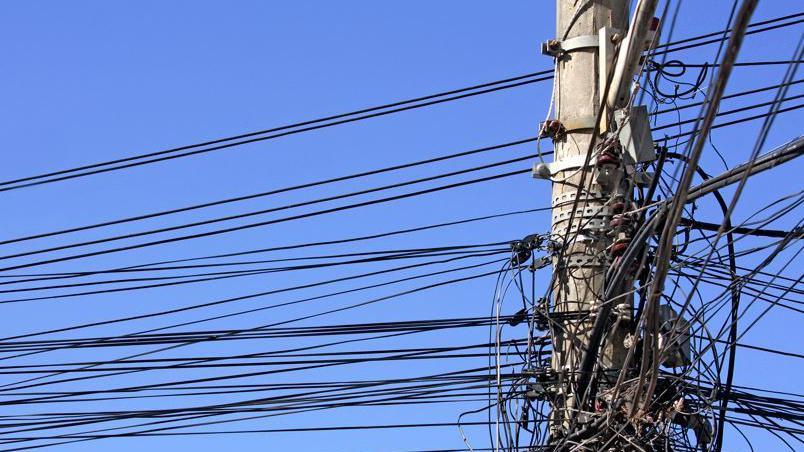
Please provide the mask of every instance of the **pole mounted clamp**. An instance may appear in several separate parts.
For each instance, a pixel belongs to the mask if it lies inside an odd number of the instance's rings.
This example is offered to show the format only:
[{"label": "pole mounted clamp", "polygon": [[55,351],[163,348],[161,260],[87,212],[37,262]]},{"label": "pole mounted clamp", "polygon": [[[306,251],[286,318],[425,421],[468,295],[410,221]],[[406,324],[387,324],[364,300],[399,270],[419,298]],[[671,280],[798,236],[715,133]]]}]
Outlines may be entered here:
[{"label": "pole mounted clamp", "polygon": [[558,58],[570,52],[581,49],[596,48],[599,46],[599,35],[585,35],[571,38],[562,41],[554,39],[548,40],[542,43],[541,48],[542,54],[556,58]]},{"label": "pole mounted clamp", "polygon": [[[552,162],[541,162],[534,164],[532,171],[532,175],[534,178],[550,180],[552,176],[558,173],[569,169],[582,168],[586,160],[586,155],[576,155]],[[591,159],[587,166],[592,167],[595,163],[595,159]]]},{"label": "pole mounted clamp", "polygon": [[556,119],[549,119],[539,124],[539,138],[550,138],[554,140],[560,140],[569,132],[588,129],[594,129],[596,120],[596,116],[589,115],[570,118],[565,118],[563,122]]},{"label": "pole mounted clamp", "polygon": [[594,129],[597,117],[594,115],[588,115],[584,116],[579,116],[570,118],[566,118],[563,123],[564,130],[567,132],[578,130],[590,129]]}]

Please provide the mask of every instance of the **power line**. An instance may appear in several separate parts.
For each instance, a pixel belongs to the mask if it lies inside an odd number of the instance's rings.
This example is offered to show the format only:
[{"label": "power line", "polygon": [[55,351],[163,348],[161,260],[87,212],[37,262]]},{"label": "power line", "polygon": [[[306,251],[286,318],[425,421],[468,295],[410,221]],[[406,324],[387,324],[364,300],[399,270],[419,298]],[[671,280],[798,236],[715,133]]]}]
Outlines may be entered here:
[{"label": "power line", "polygon": [[[318,216],[373,205],[409,198],[465,186],[524,174],[530,172],[530,169],[522,169],[493,175],[416,191],[327,209],[270,220],[199,233],[148,242],[58,258],[0,268],[0,271],[7,271],[94,256],[102,255],[157,245],[216,235],[257,227]],[[40,250],[32,252],[22,253],[12,256],[2,256],[0,259],[6,259],[23,255],[37,254],[46,251]],[[85,245],[89,243],[78,245],[74,244],[66,246],[68,248]],[[108,240],[102,239],[92,243],[101,243]]]},{"label": "power line", "polygon": [[[225,149],[237,146],[319,129],[433,105],[552,79],[552,70],[540,71],[415,98],[306,121],[173,148],[102,162],[0,182],[0,192],[39,185],[148,164],[172,159]],[[804,15],[803,12],[756,23],[750,26],[755,27]],[[800,20],[752,31],[757,33],[797,24]],[[708,34],[666,44],[660,47],[667,47],[681,43],[693,41],[713,35]],[[695,47],[723,41],[719,39],[690,45]],[[672,52],[688,48],[665,49],[664,52]]]},{"label": "power line", "polygon": [[[391,201],[495,179],[521,174],[529,170],[522,170],[495,176],[487,177],[392,197],[330,209],[278,219],[238,226],[212,231],[105,250],[3,268],[0,271],[5,271],[93,256],[184,240],[225,233],[298,219]],[[321,202],[408,185],[506,164],[531,158],[530,156],[522,157],[424,178],[360,191],[276,208],[219,218],[183,225],[168,227],[154,230],[95,240],[9,255],[0,256],[0,260],[15,258],[77,247],[102,243],[158,233],[189,227],[234,219]],[[765,117],[764,114],[713,125],[712,130]],[[747,110],[755,107],[749,106],[730,111],[719,112],[715,116],[721,116]],[[659,130],[689,123],[693,120],[687,120],[661,126],[654,130]],[[804,106],[800,105],[779,109],[776,114],[795,110]],[[685,132],[665,138],[672,139],[692,135],[692,132]]]},{"label": "power line", "polygon": [[209,202],[130,217],[50,232],[32,235],[0,241],[0,245],[15,243],[35,239],[94,229],[101,227],[109,226],[158,217],[241,201],[250,200],[303,189],[316,187],[363,177],[385,173],[453,159],[502,149],[528,143],[534,142],[536,138],[528,138],[520,140],[469,150],[417,161],[371,170],[333,178],[295,185],[258,193]]},{"label": "power line", "polygon": [[[338,125],[433,105],[525,85],[551,79],[551,71],[547,70],[473,86],[383,105],[298,123],[185,146],[88,165],[8,181],[0,182],[0,192],[49,183],[142,165],[224,149]],[[267,133],[273,134],[265,136],[259,136]],[[175,153],[190,150],[179,154]],[[475,92],[479,88],[485,88]]]}]

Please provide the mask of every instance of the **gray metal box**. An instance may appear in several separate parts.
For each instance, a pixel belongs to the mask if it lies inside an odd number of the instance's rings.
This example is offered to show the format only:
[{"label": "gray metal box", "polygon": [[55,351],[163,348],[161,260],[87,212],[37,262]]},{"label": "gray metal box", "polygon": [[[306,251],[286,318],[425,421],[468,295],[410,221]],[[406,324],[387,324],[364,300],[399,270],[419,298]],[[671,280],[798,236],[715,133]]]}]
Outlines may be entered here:
[{"label": "gray metal box", "polygon": [[623,147],[625,154],[631,161],[626,163],[640,163],[652,161],[656,159],[653,140],[652,139],[650,125],[646,106],[636,106],[631,108],[628,112],[624,109],[616,110],[614,115],[616,123],[620,128],[617,133],[620,142]]}]

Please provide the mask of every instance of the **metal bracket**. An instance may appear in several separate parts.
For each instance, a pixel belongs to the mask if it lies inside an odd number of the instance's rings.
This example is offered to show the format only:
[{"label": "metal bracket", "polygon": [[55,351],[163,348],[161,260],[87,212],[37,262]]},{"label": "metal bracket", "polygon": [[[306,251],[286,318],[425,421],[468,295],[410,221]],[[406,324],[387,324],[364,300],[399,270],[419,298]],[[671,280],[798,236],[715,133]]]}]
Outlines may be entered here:
[{"label": "metal bracket", "polygon": [[[568,169],[579,168],[583,167],[586,159],[586,155],[577,155],[569,157],[556,161],[552,162],[548,165],[551,171],[551,175]],[[594,163],[591,158],[589,164],[593,165]]]},{"label": "metal bracket", "polygon": [[561,44],[561,48],[564,52],[568,52],[573,50],[587,48],[594,48],[598,47],[599,40],[597,35],[584,35],[570,38],[560,43]]},{"label": "metal bracket", "polygon": [[582,116],[572,118],[568,118],[564,120],[563,125],[565,132],[577,130],[588,129],[593,129],[595,126],[596,116],[592,115]]},{"label": "metal bracket", "polygon": [[550,138],[554,140],[558,140],[564,137],[567,132],[586,129],[593,129],[595,124],[595,117],[590,115],[586,116],[565,119],[563,123],[556,119],[550,119],[540,123],[539,130],[539,138]]},{"label": "metal bracket", "polygon": [[541,50],[543,54],[556,58],[569,52],[580,49],[597,48],[599,44],[599,37],[596,35],[586,35],[570,38],[564,41],[554,40],[549,40],[542,43]]},{"label": "metal bracket", "polygon": [[[543,163],[541,162],[534,164],[532,172],[533,177],[541,179],[550,180],[553,176],[559,172],[574,168],[582,168],[586,158],[586,155],[577,155],[560,160],[548,163]],[[594,161],[590,161],[589,166],[594,165]]]}]

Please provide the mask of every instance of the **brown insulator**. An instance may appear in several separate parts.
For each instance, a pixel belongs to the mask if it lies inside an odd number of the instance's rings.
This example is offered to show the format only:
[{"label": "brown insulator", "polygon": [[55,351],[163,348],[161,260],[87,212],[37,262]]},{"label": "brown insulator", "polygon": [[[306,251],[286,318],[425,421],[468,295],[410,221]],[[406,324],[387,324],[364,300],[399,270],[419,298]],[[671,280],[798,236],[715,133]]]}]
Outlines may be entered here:
[{"label": "brown insulator", "polygon": [[612,152],[608,151],[604,151],[597,157],[596,164],[598,167],[602,166],[607,165],[617,166],[619,163],[619,159],[617,155]]},{"label": "brown insulator", "polygon": [[610,222],[610,226],[613,228],[617,227],[626,226],[630,224],[631,220],[630,216],[623,214],[613,216]]},{"label": "brown insulator", "polygon": [[611,256],[621,256],[626,250],[630,244],[630,240],[626,239],[623,239],[615,241],[611,248]]}]

